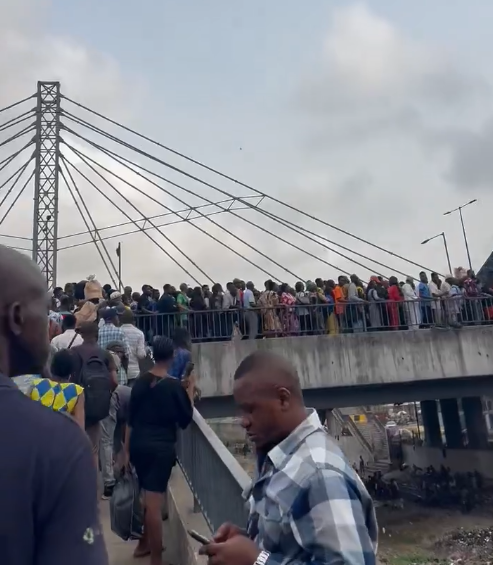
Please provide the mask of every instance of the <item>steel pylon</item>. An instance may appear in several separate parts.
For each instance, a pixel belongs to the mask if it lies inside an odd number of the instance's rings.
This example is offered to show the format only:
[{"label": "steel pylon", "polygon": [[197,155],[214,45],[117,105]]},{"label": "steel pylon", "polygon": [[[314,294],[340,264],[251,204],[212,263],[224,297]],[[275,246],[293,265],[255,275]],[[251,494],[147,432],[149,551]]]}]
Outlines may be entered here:
[{"label": "steel pylon", "polygon": [[53,289],[56,284],[57,273],[58,219],[59,158],[60,110],[60,82],[38,82],[37,97],[35,165],[33,236],[32,258],[37,263],[46,279],[47,289]]}]

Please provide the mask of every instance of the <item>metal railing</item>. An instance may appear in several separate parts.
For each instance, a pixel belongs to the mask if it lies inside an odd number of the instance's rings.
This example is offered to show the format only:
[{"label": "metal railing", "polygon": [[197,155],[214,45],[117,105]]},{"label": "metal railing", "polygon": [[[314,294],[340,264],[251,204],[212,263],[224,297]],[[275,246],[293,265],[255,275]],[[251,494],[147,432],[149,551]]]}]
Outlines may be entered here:
[{"label": "metal railing", "polygon": [[215,531],[223,522],[231,522],[241,527],[246,527],[247,512],[242,493],[252,483],[248,475],[206,422],[195,408],[193,420],[188,429],[178,432],[177,455],[179,464],[190,488],[194,496],[196,506],[202,513],[211,530]]},{"label": "metal railing", "polygon": [[186,311],[161,314],[136,314],[136,324],[144,333],[149,343],[155,335],[172,336],[176,327],[187,327],[193,342],[224,341],[234,339],[295,336],[369,332],[376,331],[425,329],[432,327],[458,327],[462,325],[474,325],[493,324],[493,296],[470,298],[459,296],[451,298],[407,301],[351,302],[341,302],[334,304],[320,304],[287,306],[281,305],[269,308],[261,308],[218,310]]},{"label": "metal railing", "polygon": [[374,453],[371,446],[361,432],[358,427],[353,421],[349,415],[345,415],[338,409],[332,409],[332,413],[338,422],[341,427],[347,427],[350,431],[353,436],[358,440],[360,444],[366,451],[368,456],[373,460],[374,458]]}]

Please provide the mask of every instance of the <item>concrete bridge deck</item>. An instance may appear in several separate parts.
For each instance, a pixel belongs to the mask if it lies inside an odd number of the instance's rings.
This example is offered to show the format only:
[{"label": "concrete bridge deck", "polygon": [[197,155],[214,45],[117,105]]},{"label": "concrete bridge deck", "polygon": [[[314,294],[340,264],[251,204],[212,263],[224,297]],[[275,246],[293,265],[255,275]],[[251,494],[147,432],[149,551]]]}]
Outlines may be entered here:
[{"label": "concrete bridge deck", "polygon": [[290,360],[297,369],[307,402],[317,408],[368,405],[384,402],[396,402],[453,397],[491,395],[493,391],[493,326],[477,326],[458,329],[435,328],[428,330],[373,332],[332,336],[324,335],[194,344],[194,359],[203,399],[197,407],[204,417],[222,417],[236,414],[232,399],[233,374],[243,358],[259,348],[277,353]]}]

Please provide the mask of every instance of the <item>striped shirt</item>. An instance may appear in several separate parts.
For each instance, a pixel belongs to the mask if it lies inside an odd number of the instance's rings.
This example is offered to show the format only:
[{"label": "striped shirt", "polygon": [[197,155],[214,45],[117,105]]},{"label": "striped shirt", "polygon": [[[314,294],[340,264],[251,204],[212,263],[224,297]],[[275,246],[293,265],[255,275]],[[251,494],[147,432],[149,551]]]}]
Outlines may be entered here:
[{"label": "striped shirt", "polygon": [[270,553],[266,565],[307,564],[328,565],[339,563],[349,565],[375,565],[378,529],[372,501],[362,482],[323,428],[315,411],[309,410],[307,418],[284,440],[271,450],[263,460],[259,460],[256,478],[244,494],[249,504],[248,534],[261,549]]}]

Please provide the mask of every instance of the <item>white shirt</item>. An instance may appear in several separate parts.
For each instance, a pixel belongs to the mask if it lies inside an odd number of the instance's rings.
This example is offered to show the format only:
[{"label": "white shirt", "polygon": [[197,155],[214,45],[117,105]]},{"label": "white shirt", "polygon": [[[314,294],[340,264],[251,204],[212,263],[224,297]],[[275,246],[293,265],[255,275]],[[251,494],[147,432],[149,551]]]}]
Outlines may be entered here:
[{"label": "white shirt", "polygon": [[74,329],[68,329],[62,334],[54,337],[51,342],[51,346],[55,352],[60,351],[66,349],[74,347],[82,344],[83,340],[81,336],[76,333]]},{"label": "white shirt", "polygon": [[405,300],[417,300],[417,297],[415,291],[409,283],[405,283],[402,288],[403,294]]},{"label": "white shirt", "polygon": [[246,289],[243,293],[243,307],[247,309],[255,306],[255,298],[252,290],[250,289]]},{"label": "white shirt", "polygon": [[145,341],[143,332],[133,325],[131,324],[122,324],[121,328],[126,336],[129,346],[130,351],[128,368],[127,373],[128,380],[134,379],[139,376],[140,372],[139,360],[145,358],[147,353],[145,346]]},{"label": "white shirt", "polygon": [[[434,299],[431,303],[431,307],[433,310],[441,308],[440,302],[439,301],[439,297],[443,295],[443,293],[433,281],[431,281],[428,286],[432,295],[433,300]],[[444,283],[445,282],[442,282],[442,287]]]},{"label": "white shirt", "polygon": [[236,297],[233,297],[229,291],[226,291],[223,296],[223,309],[226,310],[236,305],[236,301],[237,301]]}]

